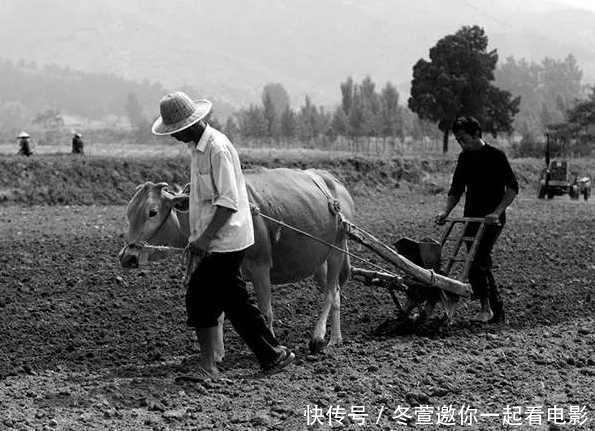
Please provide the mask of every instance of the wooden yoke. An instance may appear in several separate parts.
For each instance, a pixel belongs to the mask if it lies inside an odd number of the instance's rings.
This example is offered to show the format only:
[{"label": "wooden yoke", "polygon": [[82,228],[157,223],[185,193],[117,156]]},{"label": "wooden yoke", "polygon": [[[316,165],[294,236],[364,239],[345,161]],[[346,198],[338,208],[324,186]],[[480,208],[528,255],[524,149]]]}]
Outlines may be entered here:
[{"label": "wooden yoke", "polygon": [[401,255],[391,248],[381,242],[371,234],[343,219],[343,223],[345,231],[350,238],[360,243],[396,266],[396,267],[420,281],[454,294],[467,297],[471,295],[472,290],[470,284],[441,275],[432,270],[420,267]]}]

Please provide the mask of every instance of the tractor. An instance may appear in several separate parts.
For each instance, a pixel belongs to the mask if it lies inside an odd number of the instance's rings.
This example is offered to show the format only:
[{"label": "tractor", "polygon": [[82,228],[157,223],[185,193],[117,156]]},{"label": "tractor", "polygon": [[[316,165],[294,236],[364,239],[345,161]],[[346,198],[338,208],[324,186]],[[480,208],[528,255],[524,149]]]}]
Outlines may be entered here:
[{"label": "tractor", "polygon": [[577,172],[573,171],[568,160],[561,158],[554,160],[550,160],[550,147],[559,148],[561,155],[566,146],[569,136],[558,129],[555,133],[546,133],[546,146],[545,155],[546,167],[542,170],[539,181],[538,198],[541,199],[546,198],[551,199],[555,196],[569,195],[571,199],[578,199],[582,195],[585,201],[590,197],[591,191],[592,180],[590,176],[583,176],[579,177]]}]

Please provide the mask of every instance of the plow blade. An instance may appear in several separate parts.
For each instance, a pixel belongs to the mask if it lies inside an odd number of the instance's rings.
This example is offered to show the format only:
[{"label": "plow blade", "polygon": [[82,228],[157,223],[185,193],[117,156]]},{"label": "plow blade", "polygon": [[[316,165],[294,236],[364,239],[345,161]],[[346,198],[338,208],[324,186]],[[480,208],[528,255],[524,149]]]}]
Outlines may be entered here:
[{"label": "plow blade", "polygon": [[403,278],[399,276],[383,272],[369,270],[357,267],[352,267],[351,272],[352,276],[361,278],[368,284],[374,285],[385,286],[389,284],[402,289],[406,289],[406,287],[403,283]]}]

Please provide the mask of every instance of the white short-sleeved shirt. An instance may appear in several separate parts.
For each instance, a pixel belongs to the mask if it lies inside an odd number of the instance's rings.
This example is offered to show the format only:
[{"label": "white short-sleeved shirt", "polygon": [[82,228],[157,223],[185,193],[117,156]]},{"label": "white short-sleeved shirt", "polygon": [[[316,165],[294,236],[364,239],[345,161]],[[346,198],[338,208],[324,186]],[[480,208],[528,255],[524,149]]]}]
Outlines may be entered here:
[{"label": "white short-sleeved shirt", "polygon": [[234,211],[227,223],[221,228],[212,241],[209,248],[208,252],[227,252],[243,250],[254,243],[254,236],[252,219],[245,182],[237,152],[227,137],[222,133],[207,125],[200,140],[196,145],[192,141],[188,146],[191,156],[191,186],[189,204],[190,241],[197,240],[205,230],[213,217],[217,206],[227,207]]}]

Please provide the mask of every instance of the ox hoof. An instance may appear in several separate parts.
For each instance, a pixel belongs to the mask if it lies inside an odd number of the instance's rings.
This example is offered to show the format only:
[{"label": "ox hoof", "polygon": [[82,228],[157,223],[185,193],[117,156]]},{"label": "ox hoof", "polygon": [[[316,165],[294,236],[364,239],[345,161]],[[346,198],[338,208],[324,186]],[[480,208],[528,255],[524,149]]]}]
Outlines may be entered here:
[{"label": "ox hoof", "polygon": [[312,355],[313,354],[318,354],[322,353],[327,345],[327,342],[324,341],[324,339],[311,339],[309,343],[309,349]]},{"label": "ox hoof", "polygon": [[332,339],[332,337],[327,346],[330,347],[338,347],[343,345],[343,341],[342,338]]}]

